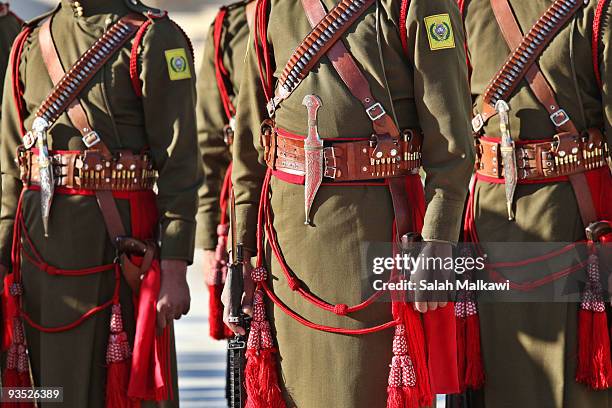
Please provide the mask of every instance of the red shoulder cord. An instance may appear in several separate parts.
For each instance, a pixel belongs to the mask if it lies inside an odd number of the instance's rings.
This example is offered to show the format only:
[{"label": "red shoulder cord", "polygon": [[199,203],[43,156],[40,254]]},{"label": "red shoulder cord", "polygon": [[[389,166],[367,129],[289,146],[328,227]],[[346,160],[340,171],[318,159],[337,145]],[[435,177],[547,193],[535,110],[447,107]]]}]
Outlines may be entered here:
[{"label": "red shoulder cord", "polygon": [[[280,251],[271,220],[271,210],[269,204],[269,188],[272,171],[268,169],[263,183],[258,214],[257,249],[257,266],[262,267],[264,263],[263,254],[264,232],[272,248],[274,255],[281,267],[291,289],[298,292],[303,298],[321,309],[343,316],[363,309],[372,303],[382,295],[382,291],[378,292],[361,304],[351,307],[342,304],[332,305],[317,298],[302,288],[299,281],[289,269]],[[376,326],[362,329],[347,329],[316,324],[304,318],[292,310],[279,298],[275,294],[265,281],[260,283],[261,287],[273,302],[290,317],[305,326],[313,329],[331,333],[351,335],[364,335],[384,330],[396,326],[400,323],[399,319],[390,321]]]},{"label": "red shoulder cord", "polygon": [[271,58],[269,46],[267,39],[268,13],[269,0],[257,0],[254,29],[254,40],[255,50],[258,61],[258,66],[260,78],[266,99],[268,101],[273,98],[273,75],[271,67]]},{"label": "red shoulder cord", "polygon": [[22,135],[25,135],[26,131],[24,126],[25,112],[25,103],[23,99],[23,94],[24,90],[23,85],[20,80],[19,70],[24,46],[32,31],[32,27],[26,26],[16,38],[12,47],[9,59],[9,69],[11,70],[12,80],[12,92],[15,105],[17,109],[18,119],[21,129]]},{"label": "red shoulder cord", "polygon": [[603,85],[601,75],[599,52],[599,46],[601,41],[603,16],[609,1],[610,0],[599,0],[595,13],[593,24],[592,37],[592,54],[593,66],[595,74],[596,79],[600,87]]},{"label": "red shoulder cord", "polygon": [[[472,68],[471,63],[469,57],[469,50],[467,42],[467,35],[465,35],[464,50],[465,48],[466,57],[466,61],[468,69],[468,77],[471,78]],[[466,0],[457,0],[458,7],[461,15],[464,27],[464,33],[465,31],[465,4]]]},{"label": "red shoulder cord", "polygon": [[227,13],[227,8],[222,7],[217,15],[215,19],[213,31],[214,53],[214,57],[215,75],[219,92],[228,121],[232,119],[236,114],[236,110],[230,98],[227,84],[230,83],[229,73],[223,62],[223,50],[221,46],[221,42],[223,34],[223,25],[225,17]]},{"label": "red shoulder cord", "polygon": [[403,49],[406,55],[409,55],[408,48],[408,36],[406,22],[407,24],[407,19],[408,11],[411,1],[412,0],[402,0],[400,10],[399,24],[400,38]]},{"label": "red shoulder cord", "polygon": [[[141,25],[134,38],[131,50],[130,63],[129,72],[133,90],[138,97],[142,97],[142,90],[143,84],[139,75],[139,55],[143,39],[148,30],[155,20],[165,18],[167,17],[167,12],[164,11],[163,15],[158,15],[150,13],[147,14],[148,19],[145,23]],[[182,33],[186,40],[193,60],[194,56],[194,51],[192,43],[190,39],[181,26],[170,20],[179,30]]]}]

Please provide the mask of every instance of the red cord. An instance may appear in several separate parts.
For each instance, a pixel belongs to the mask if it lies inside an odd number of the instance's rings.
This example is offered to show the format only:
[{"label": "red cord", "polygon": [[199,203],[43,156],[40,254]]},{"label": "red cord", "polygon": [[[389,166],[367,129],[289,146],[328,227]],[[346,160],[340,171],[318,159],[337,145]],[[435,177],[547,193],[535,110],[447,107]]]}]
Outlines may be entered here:
[{"label": "red cord", "polygon": [[267,13],[269,2],[269,0],[257,0],[257,5],[254,32],[255,32],[254,39],[255,50],[258,61],[258,69],[259,71],[261,84],[267,101],[271,100],[273,96],[273,80],[271,66],[269,45],[267,39],[267,30],[268,18]]},{"label": "red cord", "polygon": [[227,13],[227,9],[222,7],[216,17],[213,28],[214,56],[215,73],[217,85],[228,122],[236,115],[236,110],[231,100],[228,90],[227,85],[229,82],[229,73],[223,62],[223,51],[221,46],[221,42],[223,31],[223,25],[224,19]]},{"label": "red cord", "polygon": [[599,62],[599,46],[601,38],[602,19],[604,12],[604,10],[609,0],[599,0],[595,13],[593,24],[592,41],[592,57],[593,67],[596,79],[600,87],[604,84],[602,84],[601,72]]},{"label": "red cord", "polygon": [[[499,282],[508,280],[496,269],[524,267],[536,263],[543,262],[568,252],[586,241],[579,241],[574,243],[569,244],[562,248],[543,255],[519,261],[511,262],[502,262],[487,264],[486,268],[489,272],[492,278]],[[474,243],[479,256],[485,256],[480,245],[480,240],[477,233],[474,214],[474,200],[476,184],[482,178],[477,174],[473,183],[468,200],[465,219],[464,236],[464,241]],[[510,282],[510,287],[517,290],[526,291],[532,290],[578,271],[587,265],[588,261],[583,261],[575,265],[556,272],[543,278],[528,282],[518,283],[514,282]]]},{"label": "red cord", "polygon": [[153,22],[152,20],[147,20],[139,29],[136,34],[134,39],[131,51],[130,64],[129,69],[132,86],[135,93],[139,98],[143,96],[142,90],[143,84],[139,76],[138,64],[139,60],[139,49],[141,45],[143,39],[148,29]]},{"label": "red cord", "polygon": [[350,329],[340,328],[316,324],[304,318],[293,311],[280,300],[268,286],[264,281],[259,286],[264,289],[267,295],[273,302],[273,303],[288,315],[301,324],[312,329],[335,334],[354,335],[365,335],[385,330],[397,326],[401,322],[398,320],[393,320],[377,326],[361,329]]},{"label": "red cord", "polygon": [[220,224],[228,224],[227,209],[229,204],[230,194],[232,187],[231,175],[232,173],[232,163],[230,162],[225,174],[223,183],[222,188],[220,194],[220,212],[221,210]]},{"label": "red cord", "polygon": [[26,135],[26,130],[24,126],[24,119],[25,103],[23,99],[23,93],[24,91],[23,86],[20,80],[19,71],[24,45],[32,31],[32,29],[28,26],[23,29],[23,30],[16,38],[13,44],[10,55],[10,67],[13,81],[12,88],[13,99],[17,109],[18,121],[20,125],[22,134]]},{"label": "red cord", "polygon": [[408,11],[411,1],[412,0],[402,0],[401,4],[400,13],[399,26],[401,43],[404,51],[407,56],[409,55],[408,48],[408,36],[406,22],[407,24],[407,19]]}]

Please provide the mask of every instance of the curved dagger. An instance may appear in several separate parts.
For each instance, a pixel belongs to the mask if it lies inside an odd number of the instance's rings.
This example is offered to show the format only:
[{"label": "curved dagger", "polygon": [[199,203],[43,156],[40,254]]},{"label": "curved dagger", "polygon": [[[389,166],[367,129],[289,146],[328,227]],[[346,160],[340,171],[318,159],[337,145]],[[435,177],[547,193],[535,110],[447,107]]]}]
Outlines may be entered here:
[{"label": "curved dagger", "polygon": [[310,210],[316,195],[323,181],[323,164],[324,160],[323,149],[323,142],[318,133],[318,121],[317,117],[319,109],[322,105],[321,99],[315,95],[306,95],[303,100],[302,104],[307,107],[308,115],[308,135],[304,142],[305,164],[305,194],[304,198],[305,210],[305,225],[311,225]]},{"label": "curved dagger", "polygon": [[48,229],[50,212],[53,199],[55,183],[52,164],[48,148],[47,132],[49,125],[47,121],[42,117],[38,117],[33,121],[32,132],[33,138],[37,141],[38,153],[38,162],[40,177],[40,188],[41,210],[45,238],[48,237]]},{"label": "curved dagger", "polygon": [[500,117],[501,145],[500,150],[504,171],[505,181],[506,199],[509,221],[514,220],[513,202],[517,183],[518,176],[517,163],[515,151],[515,144],[511,137],[509,119],[510,106],[504,101],[499,99],[495,107]]}]

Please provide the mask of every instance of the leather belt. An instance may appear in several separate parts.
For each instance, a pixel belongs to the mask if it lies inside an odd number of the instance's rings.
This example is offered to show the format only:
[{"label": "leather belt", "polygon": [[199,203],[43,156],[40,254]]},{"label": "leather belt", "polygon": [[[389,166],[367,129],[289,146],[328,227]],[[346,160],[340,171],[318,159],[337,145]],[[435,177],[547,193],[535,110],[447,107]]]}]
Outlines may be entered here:
[{"label": "leather belt", "polygon": [[[606,160],[609,150],[604,141],[603,135],[599,129],[589,129],[583,136],[575,137],[568,133],[558,135],[550,141],[526,142],[517,142],[516,150],[518,173],[519,180],[535,180],[567,176],[607,166]],[[479,174],[493,178],[504,179],[504,174],[499,140],[488,137],[482,137],[477,140],[477,158],[476,169]]]},{"label": "leather belt", "polygon": [[[399,141],[388,148],[390,153],[381,159],[377,158],[380,148],[379,144],[384,142],[374,140],[340,141],[343,139],[324,140],[324,177],[331,182],[344,182],[370,180],[399,177],[417,174],[421,166],[422,133],[414,130],[408,129],[403,131]],[[305,168],[304,138],[282,129],[263,128],[262,135],[262,142],[266,163],[271,169],[298,176],[305,176]],[[385,143],[393,143],[391,139]]]},{"label": "leather belt", "polygon": [[[129,151],[116,152],[113,159],[107,160],[97,152],[63,151],[50,151],[50,158],[52,162],[56,186],[77,189],[125,191],[135,191],[152,189],[157,179],[157,174],[153,167],[150,156],[146,154],[134,154]],[[40,180],[39,176],[38,153],[36,149],[26,150],[21,148],[18,158],[22,183],[27,186],[39,185]]]}]

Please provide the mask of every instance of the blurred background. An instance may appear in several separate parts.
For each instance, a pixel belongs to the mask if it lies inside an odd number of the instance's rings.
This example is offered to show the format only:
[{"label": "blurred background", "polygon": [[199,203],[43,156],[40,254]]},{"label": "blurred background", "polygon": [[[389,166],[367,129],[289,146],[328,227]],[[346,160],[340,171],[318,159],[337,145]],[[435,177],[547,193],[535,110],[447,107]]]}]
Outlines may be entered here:
[{"label": "blurred background", "polygon": [[[201,253],[197,252],[194,264],[188,272],[192,298],[192,304],[190,314],[176,323],[176,330],[181,408],[227,408],[225,400],[225,342],[214,342],[208,335],[208,299],[202,274]],[[205,0],[144,0],[145,4],[168,10],[173,20],[183,27],[194,44],[196,59],[196,67],[200,66],[203,45],[208,29],[220,5],[231,1]],[[52,0],[2,0],[10,2],[11,9],[23,19],[28,20],[53,8],[59,2]]]}]

